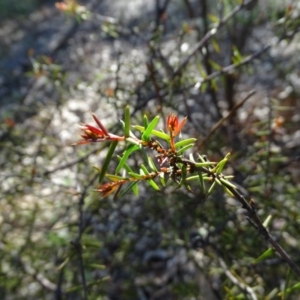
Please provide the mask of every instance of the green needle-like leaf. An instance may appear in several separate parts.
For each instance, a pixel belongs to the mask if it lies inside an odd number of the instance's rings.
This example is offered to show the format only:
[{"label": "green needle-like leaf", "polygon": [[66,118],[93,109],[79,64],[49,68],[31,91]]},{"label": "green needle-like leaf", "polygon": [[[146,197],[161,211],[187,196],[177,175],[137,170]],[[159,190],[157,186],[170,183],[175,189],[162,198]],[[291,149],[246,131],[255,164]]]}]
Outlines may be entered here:
[{"label": "green needle-like leaf", "polygon": [[131,189],[132,188],[134,195],[138,196],[139,192],[138,191],[138,186],[137,182],[132,182],[134,183],[130,184]]},{"label": "green needle-like leaf", "polygon": [[142,158],[144,162],[148,167],[149,165],[149,157],[146,152],[144,148],[141,148],[140,151]]},{"label": "green needle-like leaf", "polygon": [[[125,162],[123,166],[124,168],[127,172],[127,173],[132,172],[134,172],[132,170],[126,162]],[[123,157],[117,156],[117,157],[120,161],[122,158]]]},{"label": "green needle-like leaf", "polygon": [[115,141],[111,143],[107,153],[107,155],[100,172],[99,179],[99,183],[102,183],[103,180],[107,169],[110,162],[113,154],[118,143],[118,141]]},{"label": "green needle-like leaf", "polygon": [[286,299],[286,296],[285,298],[286,292],[291,278],[292,272],[290,267],[289,269],[288,267],[287,274],[286,278],[285,283],[282,290],[282,299]]},{"label": "green needle-like leaf", "polygon": [[164,186],[165,186],[166,183],[165,182],[164,174],[165,175],[164,173],[160,173],[159,176],[160,181],[163,187]]},{"label": "green needle-like leaf", "polygon": [[194,144],[191,144],[187,145],[183,147],[177,151],[177,154],[180,155],[186,151],[187,150],[193,147]]},{"label": "green needle-like leaf", "polygon": [[203,159],[205,158],[199,154],[198,153],[198,158],[202,163],[207,162],[207,159]]},{"label": "green needle-like leaf", "polygon": [[[285,294],[288,294],[297,290],[300,290],[300,282],[297,283],[291,287],[286,289],[285,292]],[[279,296],[281,297],[283,293],[278,293],[278,297]],[[280,298],[283,299],[285,298]]]},{"label": "green needle-like leaf", "polygon": [[148,163],[150,167],[152,170],[152,171],[157,172],[158,172],[158,171],[155,164],[150,156],[148,156]]},{"label": "green needle-like leaf", "polygon": [[200,183],[200,187],[203,194],[206,195],[206,190],[204,181],[203,176],[203,174],[201,170],[198,170],[198,175]]},{"label": "green needle-like leaf", "polygon": [[130,109],[128,105],[125,108],[125,125],[124,134],[126,138],[130,136]]},{"label": "green needle-like leaf", "polygon": [[189,145],[194,145],[194,142],[198,139],[192,138],[188,138],[190,139],[187,139],[180,141],[176,143],[175,144],[175,148],[178,148]]},{"label": "green needle-like leaf", "polygon": [[150,173],[145,166],[145,165],[142,164],[141,167],[142,172],[143,170],[143,174],[148,175]]},{"label": "green needle-like leaf", "polygon": [[[223,183],[221,182],[222,180],[218,178],[215,178],[215,182],[219,184],[231,197],[234,197],[233,193],[232,193],[228,187]],[[229,183],[229,184],[232,188],[233,185]]]},{"label": "green needle-like leaf", "polygon": [[128,175],[135,179],[139,180],[144,179],[145,176],[143,175],[132,172],[128,172]]},{"label": "green needle-like leaf", "polygon": [[255,264],[265,260],[268,258],[269,258],[274,255],[275,251],[276,252],[274,248],[270,248],[268,249],[262,254],[251,263],[254,264]]},{"label": "green needle-like leaf", "polygon": [[187,173],[187,166],[185,165],[183,165],[181,169],[181,178],[178,186],[176,187],[178,188],[182,187],[186,181]]},{"label": "green needle-like leaf", "polygon": [[106,174],[105,177],[112,181],[116,182],[117,181],[127,179],[125,178],[124,177],[112,174]]},{"label": "green needle-like leaf", "polygon": [[[134,135],[132,131],[129,130],[129,135],[126,139],[126,141],[128,141],[135,144],[140,144],[139,141],[139,139]],[[122,120],[120,120],[121,123],[124,129],[125,132],[125,122]]]},{"label": "green needle-like leaf", "polygon": [[159,120],[159,116],[156,116],[151,122],[145,130],[142,136],[142,140],[145,141],[149,141],[150,136],[153,130],[156,126]]},{"label": "green needle-like leaf", "polygon": [[148,122],[148,118],[145,114],[143,117],[144,128],[147,128],[149,124]]},{"label": "green needle-like leaf", "polygon": [[[160,190],[156,183],[155,183],[153,179],[147,179],[148,182],[150,186],[154,188],[156,190]],[[144,174],[146,175],[150,174],[146,167],[142,164],[141,166],[141,170],[140,171]]]},{"label": "green needle-like leaf", "polygon": [[[237,187],[229,181],[223,178],[220,178],[220,182],[224,185],[222,186],[228,186],[232,188],[237,189]],[[226,177],[227,179],[227,176]]]},{"label": "green needle-like leaf", "polygon": [[195,163],[195,166],[198,167],[207,167],[211,166],[216,165],[216,162],[203,162],[199,163]]},{"label": "green needle-like leaf", "polygon": [[[186,178],[187,181],[198,180],[199,180],[199,175],[193,175],[195,176],[190,176]],[[202,179],[206,181],[210,180],[210,178],[206,176],[202,176]]]},{"label": "green needle-like leaf", "polygon": [[220,161],[217,165],[212,171],[213,172],[217,173],[215,174],[220,174],[225,166],[231,153],[228,153],[223,160]]},{"label": "green needle-like leaf", "polygon": [[210,187],[208,191],[207,195],[209,195],[213,192],[212,191],[216,184],[216,181],[214,181]]},{"label": "green needle-like leaf", "polygon": [[272,215],[269,215],[263,223],[263,225],[266,229],[268,227],[271,220],[272,219]]},{"label": "green needle-like leaf", "polygon": [[98,172],[99,172],[100,174],[101,170],[99,167],[95,166],[93,166],[93,170],[94,169]]},{"label": "green needle-like leaf", "polygon": [[186,180],[187,172],[187,166],[185,165],[184,164],[181,168],[181,179],[178,186],[176,187],[179,188],[182,186],[183,186],[190,192],[192,192],[192,190],[190,186],[188,184]]},{"label": "green needle-like leaf", "polygon": [[132,189],[135,195],[138,195],[138,188],[137,181],[133,181],[135,182],[131,182],[130,185],[129,183],[123,192],[122,191],[121,196],[124,196],[126,194]]},{"label": "green needle-like leaf", "polygon": [[148,182],[150,186],[154,188],[154,189],[158,191],[159,189],[160,191],[160,189],[154,181],[155,180],[149,179]]},{"label": "green needle-like leaf", "polygon": [[[161,131],[153,130],[152,130],[151,134],[160,138],[167,141],[170,140],[170,136],[167,134]],[[145,127],[139,125],[136,125],[132,126],[132,127],[142,132],[145,132]]]},{"label": "green needle-like leaf", "polygon": [[137,150],[141,148],[137,145],[132,144],[128,146],[119,163],[116,169],[115,174],[119,173],[122,168],[126,162],[131,153],[132,153]]}]

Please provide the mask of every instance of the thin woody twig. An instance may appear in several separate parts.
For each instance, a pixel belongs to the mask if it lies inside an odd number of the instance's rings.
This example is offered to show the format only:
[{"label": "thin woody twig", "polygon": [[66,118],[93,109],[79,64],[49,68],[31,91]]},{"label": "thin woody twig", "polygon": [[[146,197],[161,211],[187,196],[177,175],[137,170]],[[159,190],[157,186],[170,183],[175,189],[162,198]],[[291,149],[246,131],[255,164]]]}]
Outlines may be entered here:
[{"label": "thin woody twig", "polygon": [[203,140],[201,144],[201,146],[205,144],[210,138],[221,126],[226,120],[230,119],[232,115],[234,115],[237,110],[252,96],[255,94],[255,90],[253,90],[248,93],[247,94],[245,98],[236,104],[235,105],[229,112],[212,127],[208,134]]},{"label": "thin woody twig", "polygon": [[[191,88],[195,88],[196,85],[198,89],[204,83],[209,82],[209,81],[222,75],[230,73],[239,68],[253,61],[253,60],[261,55],[270,49],[275,44],[272,42],[265,46],[261,49],[252,54],[247,56],[240,61],[239,64],[232,64],[225,67],[218,71],[216,71],[203,78],[200,79],[198,83],[194,83],[188,86],[183,88],[185,90],[187,90]],[[156,97],[156,93],[153,93],[145,100],[138,103],[135,108],[132,114],[134,114],[133,115],[147,103]],[[169,91],[163,91],[165,92],[161,92],[161,97],[165,97],[168,95]],[[182,88],[181,89],[176,92],[182,92]]]},{"label": "thin woody twig", "polygon": [[150,78],[153,84],[155,91],[157,95],[158,101],[161,108],[163,104],[163,98],[161,96],[160,87],[158,83],[156,78],[155,73],[154,65],[152,60],[151,59],[147,65],[148,71],[150,75]]},{"label": "thin woody twig", "polygon": [[82,246],[81,241],[82,235],[85,229],[84,218],[84,210],[83,212],[84,201],[87,191],[90,185],[98,178],[98,174],[94,175],[96,176],[93,176],[88,185],[86,185],[80,196],[78,204],[78,212],[79,216],[78,225],[78,233],[76,238],[72,243],[72,244],[75,248],[77,252],[78,258],[78,265],[81,279],[81,283],[83,288],[83,298],[84,300],[88,300],[88,285],[86,279],[85,272],[85,268],[83,259]]},{"label": "thin woody twig", "polygon": [[226,74],[232,72],[236,69],[240,67],[245,65],[261,55],[268,50],[275,44],[271,43],[265,46],[261,49],[252,54],[247,56],[241,60],[238,64],[232,64],[225,67],[218,71],[216,71],[207,76],[201,80],[201,83],[203,83],[211,80],[223,74]]}]

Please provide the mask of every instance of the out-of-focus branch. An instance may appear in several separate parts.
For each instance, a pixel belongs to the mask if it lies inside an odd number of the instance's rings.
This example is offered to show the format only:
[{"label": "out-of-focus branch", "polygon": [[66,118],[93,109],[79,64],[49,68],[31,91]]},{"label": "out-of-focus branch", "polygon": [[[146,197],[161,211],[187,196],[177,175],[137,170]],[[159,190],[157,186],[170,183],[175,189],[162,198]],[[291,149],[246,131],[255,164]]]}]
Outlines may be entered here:
[{"label": "out-of-focus branch", "polygon": [[[225,67],[218,71],[216,71],[203,78],[200,79],[198,83],[195,84],[195,83],[189,86],[185,86],[183,89],[186,90],[192,88],[200,88],[200,87],[203,83],[208,82],[211,80],[224,74],[230,73],[239,68],[251,62],[256,58],[260,56],[267,51],[273,46],[274,46],[274,43],[269,43],[261,49],[252,54],[247,56],[240,61],[239,64],[232,64]],[[155,93],[150,95],[147,99],[138,103],[133,111],[132,115],[133,115],[142,107],[149,101],[155,98],[156,94]],[[168,95],[169,91],[161,91],[161,97],[164,97]],[[176,92],[182,92],[182,89],[181,89]]]},{"label": "out-of-focus branch", "polygon": [[[204,33],[205,34],[210,31],[209,30],[208,13],[208,9],[207,0],[200,0],[199,3],[202,9],[202,17],[201,15],[203,25]],[[210,74],[212,71],[212,67],[210,63],[211,58],[209,45],[206,42],[203,46],[203,57],[203,63],[205,68],[206,74]],[[218,104],[217,94],[215,89],[212,84],[212,82],[208,82],[207,91],[210,96],[211,100],[215,107],[217,113],[217,117],[221,119],[222,115]]]},{"label": "out-of-focus branch", "polygon": [[217,130],[221,127],[224,122],[225,121],[231,118],[231,116],[235,114],[235,113],[249,98],[255,94],[255,91],[253,90],[249,92],[244,99],[237,103],[228,113],[213,126],[207,135],[203,140],[200,145],[204,145]]},{"label": "out-of-focus branch", "polygon": [[224,271],[225,274],[230,281],[235,285],[239,287],[242,291],[246,292],[250,296],[252,300],[256,300],[258,299],[255,293],[251,287],[238,280],[232,273],[227,266],[224,260],[220,258],[219,257],[219,261],[220,265]]},{"label": "out-of-focus branch", "polygon": [[204,46],[210,38],[218,32],[220,28],[228,22],[231,18],[245,7],[250,4],[253,0],[249,0],[251,1],[242,1],[242,3],[234,8],[229,14],[222,19],[220,21],[217,25],[217,26],[208,31],[204,36],[194,47],[191,51],[189,55],[183,60],[175,71],[173,75],[174,77],[180,74],[182,70],[188,63],[191,58],[196,54],[198,50]]},{"label": "out-of-focus branch", "polygon": [[24,262],[20,259],[19,263],[20,262],[23,269],[26,273],[30,275],[44,288],[52,292],[56,291],[57,288],[58,287],[43,275],[32,268],[31,266]]},{"label": "out-of-focus branch", "polygon": [[77,252],[78,258],[78,266],[80,274],[82,287],[83,287],[83,298],[84,300],[88,300],[88,285],[86,279],[85,272],[85,268],[83,258],[83,254],[81,241],[82,235],[85,229],[84,218],[84,212],[83,208],[84,204],[84,200],[89,187],[98,178],[98,174],[96,174],[85,187],[81,194],[80,193],[78,204],[78,233],[76,239],[72,241],[72,244]]}]

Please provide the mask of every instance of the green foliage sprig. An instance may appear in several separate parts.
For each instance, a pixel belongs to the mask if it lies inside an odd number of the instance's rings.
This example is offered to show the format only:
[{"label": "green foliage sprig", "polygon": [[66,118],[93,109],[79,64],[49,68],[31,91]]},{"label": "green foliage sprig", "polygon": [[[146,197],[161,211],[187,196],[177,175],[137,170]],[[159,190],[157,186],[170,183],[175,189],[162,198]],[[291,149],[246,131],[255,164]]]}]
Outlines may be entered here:
[{"label": "green foliage sprig", "polygon": [[[125,108],[124,136],[119,136],[109,133],[101,122],[94,114],[92,115],[99,128],[88,124],[83,124],[81,128],[83,132],[82,137],[83,139],[75,144],[83,144],[107,141],[111,143],[99,175],[99,181],[101,184],[97,189],[103,198],[117,191],[119,193],[121,189],[124,185],[129,184],[130,188],[125,189],[127,193],[130,189],[135,193],[138,193],[136,184],[142,181],[147,181],[152,188],[156,190],[160,190],[160,185],[164,186],[169,178],[181,187],[184,187],[191,192],[190,182],[194,180],[198,180],[203,194],[205,198],[211,193],[216,184],[221,185],[227,193],[233,196],[225,184],[235,188],[235,186],[227,180],[232,176],[226,176],[221,173],[226,164],[229,154],[218,163],[205,160],[200,154],[196,161],[191,153],[187,158],[186,152],[193,147],[196,140],[196,138],[178,139],[179,134],[188,119],[186,118],[180,121],[176,115],[170,114],[167,119],[166,126],[166,132],[155,130],[159,120],[159,116],[156,116],[150,123],[145,116],[143,126],[138,125],[130,126],[129,106]],[[125,142],[126,148],[122,156],[118,156],[119,162],[115,170],[114,174],[107,173],[107,169],[119,142]],[[131,155],[136,151],[140,152],[143,162],[138,171],[133,171],[129,166],[127,162]],[[138,130],[141,134],[140,139],[130,131],[130,127]],[[106,183],[101,183],[105,177],[110,181]],[[151,155],[147,154],[147,149],[151,150]]]},{"label": "green foliage sprig", "polygon": [[[130,122],[130,110],[128,106],[125,109],[125,116],[123,124],[124,130],[124,135],[120,136],[110,133],[96,116],[92,114],[94,121],[97,123],[98,127],[84,123],[81,127],[83,134],[81,135],[82,140],[74,144],[75,145],[107,141],[111,143],[102,167],[99,172],[99,178],[100,186],[95,190],[100,193],[103,198],[113,193],[117,196],[123,187],[127,186],[122,195],[132,190],[134,194],[138,194],[138,183],[145,181],[155,190],[160,190],[160,186],[165,186],[168,179],[170,179],[176,184],[178,188],[184,187],[191,192],[190,181],[196,180],[199,184],[201,192],[205,199],[211,194],[214,188],[218,185],[222,187],[224,191],[241,203],[242,207],[247,211],[249,223],[271,244],[274,249],[290,266],[299,277],[300,275],[300,269],[284,250],[270,234],[265,225],[260,219],[257,213],[255,203],[253,199],[247,200],[245,197],[230,180],[232,176],[223,174],[222,172],[230,156],[229,152],[220,162],[212,162],[207,160],[205,156],[198,154],[196,161],[192,153],[187,156],[187,151],[194,146],[196,138],[179,139],[178,137],[188,118],[185,118],[179,122],[178,116],[174,114],[169,115],[166,122],[166,131],[155,129],[159,121],[159,116],[156,116],[150,123],[144,115],[143,126],[137,125],[132,126]],[[106,172],[119,142],[125,143],[126,148],[122,156],[118,156],[119,162],[113,175]],[[137,171],[132,170],[128,163],[129,158],[135,152],[139,152],[143,161]],[[141,135],[139,139],[130,129],[131,127],[139,131]],[[102,183],[105,177],[110,181]],[[151,155],[148,154],[150,149]],[[269,248],[266,252],[270,252]]]}]

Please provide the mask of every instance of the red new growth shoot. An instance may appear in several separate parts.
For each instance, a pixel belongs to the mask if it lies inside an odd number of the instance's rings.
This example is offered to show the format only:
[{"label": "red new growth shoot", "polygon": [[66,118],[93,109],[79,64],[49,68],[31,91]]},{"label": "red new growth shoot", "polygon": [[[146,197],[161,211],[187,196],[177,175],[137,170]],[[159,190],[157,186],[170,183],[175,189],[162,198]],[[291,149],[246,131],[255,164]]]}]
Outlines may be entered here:
[{"label": "red new growth shoot", "polygon": [[187,118],[186,116],[179,124],[178,118],[176,115],[172,114],[170,114],[167,119],[167,130],[169,131],[170,135],[170,136],[174,137],[178,135],[181,130],[186,122]]},{"label": "red new growth shoot", "polygon": [[176,137],[179,133],[183,127],[186,122],[187,118],[186,116],[179,124],[178,117],[174,114],[170,114],[167,119],[166,127],[170,135],[170,143],[172,151],[174,152],[176,151],[174,141],[174,137]]},{"label": "red new growth shoot", "polygon": [[118,136],[108,132],[108,131],[97,117],[93,114],[92,115],[99,128],[96,127],[88,124],[82,124],[81,129],[83,132],[83,134],[81,134],[82,140],[78,142],[73,144],[73,145],[77,145],[91,143],[95,142],[112,141],[124,141],[126,137],[122,136]]}]

